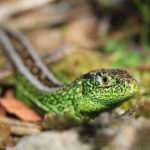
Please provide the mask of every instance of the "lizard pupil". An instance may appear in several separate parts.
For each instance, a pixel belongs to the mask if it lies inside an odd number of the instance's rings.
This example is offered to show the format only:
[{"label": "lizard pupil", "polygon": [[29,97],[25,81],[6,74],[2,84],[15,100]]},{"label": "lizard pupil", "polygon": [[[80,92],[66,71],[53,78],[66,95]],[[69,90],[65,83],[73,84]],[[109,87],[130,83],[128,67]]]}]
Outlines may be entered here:
[{"label": "lizard pupil", "polygon": [[106,77],[102,77],[103,83],[105,84],[109,83],[109,79]]}]

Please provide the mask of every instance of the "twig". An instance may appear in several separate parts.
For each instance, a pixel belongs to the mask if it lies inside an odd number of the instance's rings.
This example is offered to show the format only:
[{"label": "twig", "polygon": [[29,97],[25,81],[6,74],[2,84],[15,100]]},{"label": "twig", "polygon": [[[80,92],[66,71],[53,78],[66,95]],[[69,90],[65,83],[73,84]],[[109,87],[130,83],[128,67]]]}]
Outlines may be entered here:
[{"label": "twig", "polygon": [[150,65],[148,64],[143,64],[145,65],[141,65],[137,67],[138,70],[143,71],[150,71]]},{"label": "twig", "polygon": [[141,102],[137,104],[133,107],[121,114],[120,116],[126,116],[126,115],[130,116],[131,115],[138,109],[143,105],[144,105],[144,102]]},{"label": "twig", "polygon": [[0,117],[0,121],[5,123],[8,124],[11,128],[11,133],[15,135],[23,135],[32,134],[39,133],[41,128],[40,125],[34,123],[21,121],[16,119],[12,119],[7,117]]},{"label": "twig", "polygon": [[11,16],[16,14],[22,12],[36,8],[40,7],[47,4],[48,3],[55,1],[53,0],[19,0],[16,2],[5,4],[1,4],[0,9],[0,20],[4,20],[10,17]]},{"label": "twig", "polygon": [[44,25],[44,27],[56,25],[63,23],[71,19],[76,16],[86,15],[90,8],[89,9],[89,5],[85,5],[87,4],[76,7],[70,9],[62,12],[56,11],[57,12],[45,11],[47,12],[43,11],[45,9],[38,10],[38,12],[34,12],[36,13],[34,15],[28,14],[25,15],[20,17],[15,18],[11,18],[11,19],[5,21],[5,24],[7,24],[12,27],[14,27],[18,29],[24,30],[28,30],[43,27]]}]

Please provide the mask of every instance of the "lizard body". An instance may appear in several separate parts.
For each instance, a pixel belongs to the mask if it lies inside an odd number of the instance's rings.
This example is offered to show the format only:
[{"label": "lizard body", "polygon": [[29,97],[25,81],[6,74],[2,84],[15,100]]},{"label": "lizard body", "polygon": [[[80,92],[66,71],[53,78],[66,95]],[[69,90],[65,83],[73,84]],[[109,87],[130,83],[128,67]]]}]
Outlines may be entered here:
[{"label": "lizard body", "polygon": [[0,42],[11,60],[13,62],[19,73],[16,73],[16,94],[18,98],[22,100],[31,107],[35,106],[35,107],[39,108],[37,110],[43,113],[50,112],[54,114],[58,113],[59,114],[69,113],[72,116],[78,119],[86,120],[92,118],[96,116],[101,112],[106,110],[110,110],[119,105],[125,101],[129,99],[135,95],[137,91],[137,84],[136,80],[125,71],[120,69],[103,69],[91,71],[79,77],[71,83],[64,85],[59,82],[49,70],[45,66],[28,41],[20,32],[12,30],[1,25],[0,34]]}]

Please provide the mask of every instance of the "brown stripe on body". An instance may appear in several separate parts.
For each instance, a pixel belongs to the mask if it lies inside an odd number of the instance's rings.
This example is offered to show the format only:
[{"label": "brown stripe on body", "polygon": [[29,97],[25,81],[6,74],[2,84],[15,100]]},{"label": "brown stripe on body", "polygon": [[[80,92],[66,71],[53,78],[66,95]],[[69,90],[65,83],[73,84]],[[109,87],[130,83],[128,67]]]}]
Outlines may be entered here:
[{"label": "brown stripe on body", "polygon": [[14,48],[22,61],[22,62],[35,78],[39,80],[43,85],[50,87],[58,87],[59,85],[50,80],[48,77],[41,69],[37,64],[30,54],[27,49],[23,44],[24,43],[22,43],[11,34],[9,32],[5,31],[7,34],[7,35],[12,43]]}]

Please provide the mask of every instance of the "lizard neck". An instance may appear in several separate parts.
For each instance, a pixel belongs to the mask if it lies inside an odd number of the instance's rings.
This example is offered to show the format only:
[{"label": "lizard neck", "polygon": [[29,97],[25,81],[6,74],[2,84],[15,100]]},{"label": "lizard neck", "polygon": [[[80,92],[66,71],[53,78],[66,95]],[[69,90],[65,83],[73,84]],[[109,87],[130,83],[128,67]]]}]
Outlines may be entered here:
[{"label": "lizard neck", "polygon": [[75,103],[77,100],[78,99],[82,99],[82,85],[80,79],[77,79],[69,84],[65,85],[62,87],[54,91],[50,92],[45,92],[41,91],[34,87],[31,83],[27,84],[26,85],[27,79],[20,75],[18,75],[17,78],[16,82],[19,82],[15,85],[17,85],[17,91],[16,95],[28,105],[31,107],[37,107],[44,111],[44,113],[47,112],[62,114],[67,113],[71,114],[73,116],[77,116],[76,111],[77,113],[77,108],[75,107]]}]

